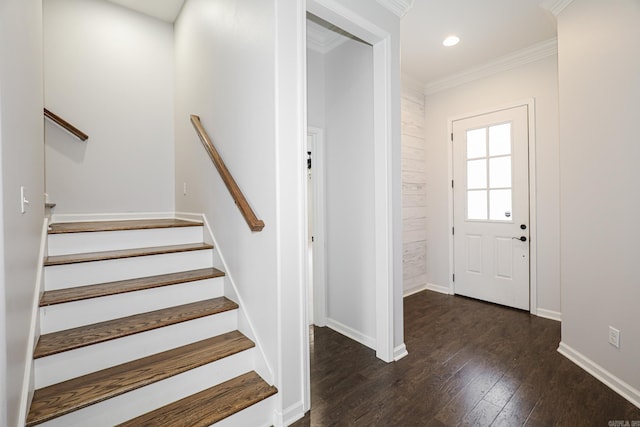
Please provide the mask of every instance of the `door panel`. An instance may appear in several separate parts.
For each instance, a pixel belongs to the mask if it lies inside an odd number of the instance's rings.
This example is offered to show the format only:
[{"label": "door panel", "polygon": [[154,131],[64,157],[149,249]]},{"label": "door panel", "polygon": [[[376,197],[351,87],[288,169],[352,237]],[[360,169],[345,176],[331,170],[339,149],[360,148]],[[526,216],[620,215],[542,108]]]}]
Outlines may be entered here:
[{"label": "door panel", "polygon": [[478,235],[471,235],[466,235],[467,245],[467,272],[472,273],[477,273],[482,274],[483,271],[482,266],[482,236]]},{"label": "door panel", "polygon": [[454,253],[455,293],[522,309],[529,309],[529,193],[527,105],[453,121],[454,218]]}]

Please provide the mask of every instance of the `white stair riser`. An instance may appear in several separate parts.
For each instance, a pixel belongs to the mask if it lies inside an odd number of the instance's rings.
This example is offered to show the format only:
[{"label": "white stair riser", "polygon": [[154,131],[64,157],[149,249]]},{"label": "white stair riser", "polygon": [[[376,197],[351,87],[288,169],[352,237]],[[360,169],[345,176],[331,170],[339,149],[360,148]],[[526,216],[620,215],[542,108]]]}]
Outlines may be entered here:
[{"label": "white stair riser", "polygon": [[106,251],[144,247],[149,247],[195,243],[203,241],[203,228],[199,227],[185,227],[133,230],[75,233],[53,234],[48,235],[48,255],[60,255],[80,253]]},{"label": "white stair riser", "polygon": [[231,310],[222,313],[164,327],[93,345],[72,350],[34,360],[34,368],[35,388],[43,387],[93,372],[174,348],[232,331],[237,329],[237,310]]},{"label": "white stair riser", "polygon": [[268,398],[230,416],[214,424],[215,427],[236,427],[241,426],[266,427],[274,425],[272,420],[275,407],[276,394]]},{"label": "white stair riser", "polygon": [[224,277],[190,282],[139,291],[48,306],[40,308],[40,317],[41,333],[44,334],[96,323],[132,315],[199,301],[222,296],[224,291]]},{"label": "white stair riser", "polygon": [[204,268],[212,267],[213,251],[210,249],[157,255],[136,257],[102,261],[88,262],[62,265],[45,266],[45,290],[52,290],[87,285],[136,278]]},{"label": "white stair riser", "polygon": [[97,427],[109,427],[120,423],[226,381],[251,370],[254,355],[251,349],[161,381],[87,407],[40,425],[50,427],[84,427],[88,426]]}]

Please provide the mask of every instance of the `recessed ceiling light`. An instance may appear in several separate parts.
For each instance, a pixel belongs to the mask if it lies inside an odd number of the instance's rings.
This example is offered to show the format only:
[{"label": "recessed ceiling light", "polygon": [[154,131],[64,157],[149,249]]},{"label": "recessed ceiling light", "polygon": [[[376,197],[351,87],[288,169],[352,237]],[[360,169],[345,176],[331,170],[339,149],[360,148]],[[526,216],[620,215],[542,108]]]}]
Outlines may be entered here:
[{"label": "recessed ceiling light", "polygon": [[459,43],[460,40],[459,37],[455,36],[456,35],[451,35],[444,39],[442,43],[445,47],[450,47],[455,45]]}]

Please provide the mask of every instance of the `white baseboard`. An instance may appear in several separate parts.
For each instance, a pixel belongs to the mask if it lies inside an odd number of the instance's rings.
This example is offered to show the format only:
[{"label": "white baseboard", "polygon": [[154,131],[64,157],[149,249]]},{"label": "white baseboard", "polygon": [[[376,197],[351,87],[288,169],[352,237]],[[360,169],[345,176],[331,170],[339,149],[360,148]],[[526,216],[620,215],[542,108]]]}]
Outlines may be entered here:
[{"label": "white baseboard", "polygon": [[443,286],[430,283],[426,283],[426,289],[429,290],[449,295],[453,295],[453,293],[451,289],[447,286]]},{"label": "white baseboard", "polygon": [[34,390],[33,369],[33,351],[39,338],[40,323],[39,322],[39,303],[44,287],[43,273],[44,269],[44,259],[47,252],[48,220],[46,217],[43,222],[39,252],[34,296],[32,302],[31,325],[30,324],[28,343],[30,344],[25,355],[25,370],[23,380],[23,385],[20,399],[19,416],[19,420],[18,425],[25,425],[28,409],[30,405]]},{"label": "white baseboard", "polygon": [[405,344],[404,343],[394,348],[393,361],[397,361],[403,358],[408,355],[408,352]]},{"label": "white baseboard", "polygon": [[448,286],[443,286],[430,283],[425,284],[421,285],[403,291],[403,297],[407,297],[423,291],[428,290],[449,295],[453,294]]},{"label": "white baseboard", "polygon": [[538,308],[536,313],[535,313],[537,316],[552,320],[559,321],[561,321],[561,314],[560,312],[544,309]]},{"label": "white baseboard", "polygon": [[304,405],[302,401],[301,401],[283,409],[283,411],[275,410],[274,413],[274,420],[273,424],[277,427],[281,427],[288,426],[305,416]]},{"label": "white baseboard", "polygon": [[406,297],[410,296],[428,289],[427,284],[423,284],[412,288],[403,290],[403,298]]},{"label": "white baseboard", "polygon": [[74,222],[110,221],[125,220],[152,219],[160,219],[173,218],[176,216],[174,212],[127,212],[123,213],[91,213],[69,214],[53,214],[51,217],[51,223]]},{"label": "white baseboard", "polygon": [[[274,372],[267,358],[262,341],[256,332],[253,321],[246,309],[246,306],[235,282],[233,273],[226,262],[223,253],[207,218],[205,214],[200,214],[176,212],[176,218],[195,221],[203,223],[204,233],[204,241],[213,244],[216,253],[222,265],[222,269],[225,273],[225,279],[229,286],[225,286],[225,296],[233,300],[239,305],[238,314],[238,329],[255,343],[256,347],[259,352],[260,356],[255,358],[254,369],[268,384],[272,385],[276,382]],[[227,294],[227,290],[231,291],[231,295]]]},{"label": "white baseboard", "polygon": [[203,222],[203,216],[205,216],[201,213],[178,212],[176,212],[172,215],[177,219],[179,219],[187,221],[198,222],[200,223]]},{"label": "white baseboard", "polygon": [[337,332],[363,345],[375,350],[376,346],[376,340],[373,338],[365,335],[360,332],[353,329],[331,318],[327,317],[327,326]]},{"label": "white baseboard", "polygon": [[563,355],[586,371],[637,407],[640,408],[640,391],[612,374],[591,360],[563,342],[561,342],[557,350]]}]

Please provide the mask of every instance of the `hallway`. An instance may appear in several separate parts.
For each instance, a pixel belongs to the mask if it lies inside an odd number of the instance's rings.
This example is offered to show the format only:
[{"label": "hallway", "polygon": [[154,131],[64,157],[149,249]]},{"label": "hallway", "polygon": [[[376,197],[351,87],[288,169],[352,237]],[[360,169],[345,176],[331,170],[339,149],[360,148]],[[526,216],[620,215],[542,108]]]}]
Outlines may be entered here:
[{"label": "hallway", "polygon": [[311,352],[312,411],[293,426],[451,426],[455,425],[506,426],[607,426],[610,420],[640,421],[640,410],[628,402],[556,351],[560,338],[560,323],[533,316],[528,313],[466,298],[425,291],[405,298],[405,336],[409,355],[396,363],[386,364],[377,359],[372,351],[326,328],[314,328]]}]

